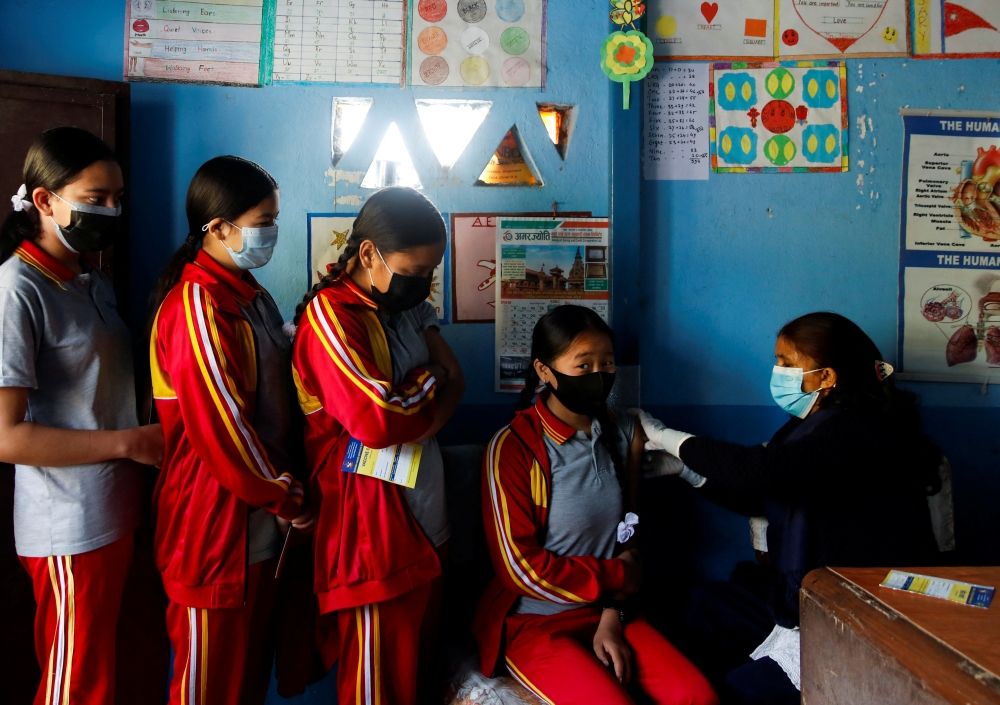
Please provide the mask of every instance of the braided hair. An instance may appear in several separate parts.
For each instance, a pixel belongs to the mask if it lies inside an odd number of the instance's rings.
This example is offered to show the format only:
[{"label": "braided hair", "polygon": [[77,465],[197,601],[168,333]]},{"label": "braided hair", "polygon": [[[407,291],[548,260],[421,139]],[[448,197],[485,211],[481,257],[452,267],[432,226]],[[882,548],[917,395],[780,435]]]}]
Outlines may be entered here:
[{"label": "braided hair", "polygon": [[[531,359],[539,361],[549,367],[568,350],[580,335],[590,330],[606,336],[614,343],[614,333],[605,321],[591,309],[574,305],[563,305],[553,309],[540,318],[533,330],[532,336]],[[623,508],[626,513],[631,510],[626,465],[617,442],[624,439],[618,424],[613,421],[607,405],[602,405],[601,410],[595,417],[600,429],[599,443],[604,447],[612,461],[622,493]],[[540,379],[533,364],[528,369],[525,386],[519,398],[516,409],[521,410],[529,408],[540,385]]]},{"label": "braided hair", "polygon": [[402,187],[391,187],[379,191],[372,195],[361,209],[353,225],[352,232],[341,255],[328,271],[305,295],[295,311],[294,322],[297,325],[312,299],[321,291],[330,286],[338,279],[358,253],[363,242],[367,240],[372,241],[383,256],[421,246],[437,244],[445,241],[447,236],[444,222],[440,213],[430,200],[414,189]]},{"label": "braided hair", "polygon": [[278,183],[263,167],[251,161],[235,156],[218,156],[204,163],[196,172],[190,183],[186,199],[186,212],[188,223],[188,233],[185,241],[171,258],[158,279],[151,298],[151,312],[153,316],[172,288],[179,282],[185,266],[194,260],[205,236],[203,226],[218,217],[233,222],[278,190]]}]

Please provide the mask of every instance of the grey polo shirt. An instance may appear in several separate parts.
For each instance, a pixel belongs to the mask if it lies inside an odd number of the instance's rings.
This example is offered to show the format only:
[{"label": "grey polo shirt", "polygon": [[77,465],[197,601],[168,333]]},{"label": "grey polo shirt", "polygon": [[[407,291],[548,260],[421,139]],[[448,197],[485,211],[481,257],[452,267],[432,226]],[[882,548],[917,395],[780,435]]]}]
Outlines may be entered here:
[{"label": "grey polo shirt", "polygon": [[[439,546],[450,537],[450,527],[447,513],[443,461],[436,438],[432,437],[422,443],[423,449],[416,484],[413,489],[404,488],[409,507],[419,525],[434,546]],[[386,335],[393,367],[393,386],[401,384],[408,370],[429,365],[429,353],[423,335],[424,331],[439,324],[435,310],[429,302],[425,301],[416,307],[407,311],[391,314],[379,312],[379,317]]]},{"label": "grey polo shirt", "polygon": [[[601,432],[598,422],[594,420],[590,438],[579,430],[561,444],[546,434],[544,440],[551,469],[551,496],[549,504],[547,530],[543,547],[557,556],[592,556],[602,559],[612,559],[617,539],[617,527],[623,516],[622,492],[610,454],[599,440]],[[549,615],[586,606],[578,604],[564,604],[522,596],[515,613]],[[625,462],[634,431],[634,418],[626,413],[616,411],[615,434],[620,457]]]},{"label": "grey polo shirt", "polygon": [[[37,263],[31,265],[15,254],[0,266],[0,387],[28,387],[26,421],[53,427],[88,430],[121,430],[137,427],[132,355],[129,330],[118,315],[112,286],[105,277],[84,265],[84,273],[75,276],[36,249],[26,254]],[[143,467],[129,460],[121,459],[86,465],[59,467],[16,466],[14,502],[14,525],[17,554],[28,557],[81,554],[109,544],[131,532],[140,523]]]},{"label": "grey polo shirt", "polygon": [[[257,379],[256,402],[253,428],[268,454],[268,459],[279,473],[292,471],[288,449],[290,438],[292,413],[299,414],[297,403],[293,405],[293,385],[291,377],[291,343],[282,330],[281,314],[269,294],[260,292],[247,305],[239,307],[254,331],[257,365]],[[264,509],[251,507],[249,517],[249,563],[254,564],[279,555],[283,544],[283,538],[278,528],[275,515]]]}]

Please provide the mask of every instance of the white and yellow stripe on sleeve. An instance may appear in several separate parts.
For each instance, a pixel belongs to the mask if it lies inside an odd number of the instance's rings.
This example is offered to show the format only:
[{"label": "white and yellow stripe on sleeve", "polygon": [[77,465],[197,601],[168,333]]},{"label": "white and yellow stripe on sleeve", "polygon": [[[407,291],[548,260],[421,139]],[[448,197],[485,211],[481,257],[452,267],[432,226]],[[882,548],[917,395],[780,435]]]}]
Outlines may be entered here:
[{"label": "white and yellow stripe on sleeve", "polygon": [[508,426],[493,437],[488,452],[489,469],[488,478],[495,531],[501,543],[501,551],[507,570],[514,582],[527,592],[533,593],[542,599],[564,604],[584,603],[588,601],[541,578],[521,553],[511,533],[509,515],[507,507],[507,498],[500,479],[500,460],[503,443],[513,434]]},{"label": "white and yellow stripe on sleeve", "polygon": [[393,392],[389,381],[377,378],[366,369],[356,351],[351,347],[332,307],[325,297],[316,296],[306,310],[306,316],[327,352],[340,370],[373,401],[382,408],[408,415],[418,412],[434,397],[435,377],[426,371],[418,380],[418,385],[403,396]]},{"label": "white and yellow stripe on sleeve", "polygon": [[[224,360],[217,334],[213,336],[212,331],[216,329],[214,317],[214,308],[207,294],[199,283],[184,282],[183,298],[190,339],[205,383],[232,440],[248,469],[260,478],[281,484],[287,488],[291,483],[291,476],[287,474],[278,475],[269,462],[253,430],[245,425],[242,418],[242,401],[235,394],[232,380],[226,372]],[[301,488],[293,488],[292,494],[302,495]]]}]

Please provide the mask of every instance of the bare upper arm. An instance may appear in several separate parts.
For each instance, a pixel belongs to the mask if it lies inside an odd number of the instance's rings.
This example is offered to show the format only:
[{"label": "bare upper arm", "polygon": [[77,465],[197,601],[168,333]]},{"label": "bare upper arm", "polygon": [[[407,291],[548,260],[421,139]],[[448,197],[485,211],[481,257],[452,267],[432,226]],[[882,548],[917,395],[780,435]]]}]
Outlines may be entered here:
[{"label": "bare upper arm", "polygon": [[24,421],[27,408],[27,402],[29,389],[25,387],[0,387],[0,430],[8,429]]}]

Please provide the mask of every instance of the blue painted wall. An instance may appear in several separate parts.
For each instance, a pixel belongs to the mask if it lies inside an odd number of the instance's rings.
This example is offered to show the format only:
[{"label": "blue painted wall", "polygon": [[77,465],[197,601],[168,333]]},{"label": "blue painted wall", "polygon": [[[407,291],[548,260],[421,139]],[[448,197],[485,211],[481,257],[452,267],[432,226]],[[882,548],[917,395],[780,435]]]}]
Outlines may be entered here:
[{"label": "blue painted wall", "polygon": [[[417,122],[412,98],[455,93],[319,86],[248,89],[133,83],[132,282],[136,305],[145,299],[156,273],[186,234],[182,202],[190,176],[204,160],[221,153],[236,153],[264,164],[282,185],[282,244],[261,277],[288,315],[304,289],[305,212],[357,209],[333,204],[336,197],[366,194],[348,181],[330,182],[330,102],[334,95],[371,95],[377,99],[360,139],[338,167],[347,172],[366,170],[389,120],[397,120],[427,192],[443,212],[545,210],[558,200],[560,210],[589,210],[614,217],[614,314],[624,360],[642,362],[643,403],[670,423],[690,431],[748,443],[765,440],[784,420],[767,393],[774,335],[784,321],[811,310],[833,309],[864,326],[891,362],[895,359],[896,287],[902,133],[898,107],[998,110],[994,78],[1000,65],[996,60],[955,61],[863,60],[849,62],[851,170],[848,174],[714,175],[706,182],[642,182],[639,178],[639,110],[621,111],[619,90],[596,72],[593,55],[608,26],[605,2],[549,2],[549,88],[544,94],[469,92],[461,96],[494,100],[494,109],[450,175],[441,173]],[[908,386],[923,397],[926,427],[954,464],[960,562],[1000,562],[1000,433],[1000,393],[970,385],[915,384]],[[0,28],[0,68],[120,80],[124,1],[92,0],[88,14],[61,15],[64,2],[37,0],[6,9]],[[482,440],[509,417],[511,397],[492,393],[492,326],[462,325],[444,331],[468,372],[469,390],[463,409],[444,434],[449,441]],[[676,536],[688,536],[678,567],[692,566],[701,577],[724,578],[735,559],[750,557],[746,521],[705,504],[663,519]],[[543,189],[478,189],[470,185],[507,129],[516,122],[546,182]],[[578,104],[580,118],[567,161],[562,163],[545,136],[533,104],[540,99]],[[43,41],[29,30],[41,16],[47,26]],[[135,305],[135,326],[141,326],[142,306]]]}]

